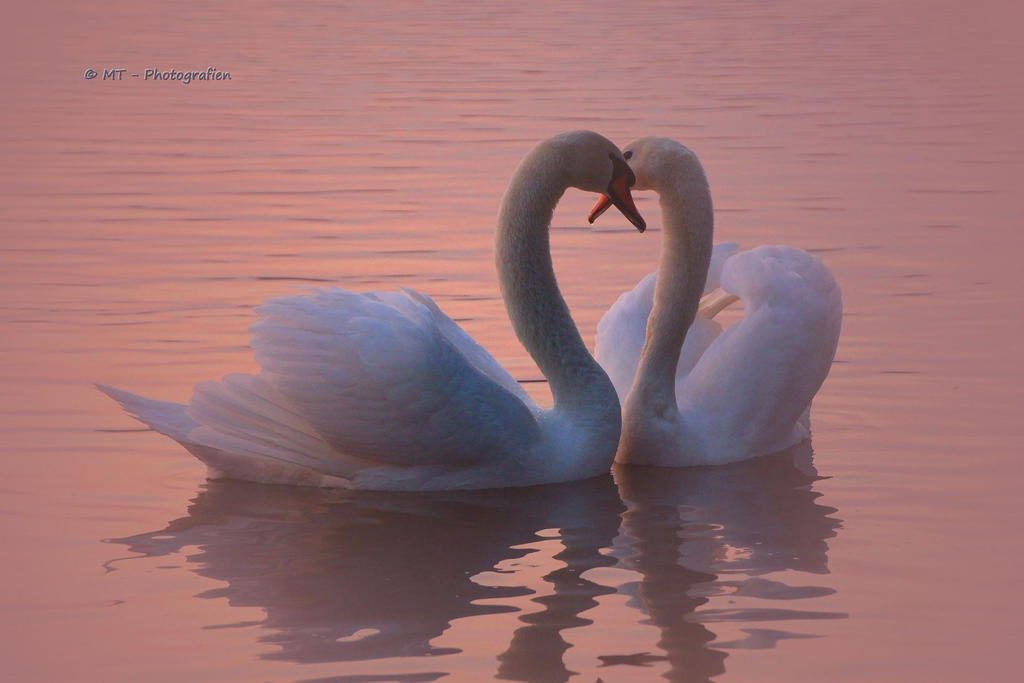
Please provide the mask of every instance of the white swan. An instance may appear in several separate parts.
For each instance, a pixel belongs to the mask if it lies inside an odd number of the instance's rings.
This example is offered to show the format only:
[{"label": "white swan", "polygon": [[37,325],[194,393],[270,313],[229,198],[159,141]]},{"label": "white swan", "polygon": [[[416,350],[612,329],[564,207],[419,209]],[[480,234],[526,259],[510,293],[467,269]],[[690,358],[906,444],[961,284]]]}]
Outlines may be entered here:
[{"label": "white swan", "polygon": [[[658,272],[645,278],[635,289],[622,295],[599,322],[595,357],[608,372],[623,402],[623,430],[616,460],[623,463],[677,466],[724,464],[776,452],[806,439],[810,434],[808,413],[811,400],[828,374],[838,341],[842,314],[841,293],[829,270],[814,256],[793,247],[765,246],[734,255],[735,245],[719,245],[712,256],[713,211],[709,187],[701,164],[691,150],[667,138],[645,137],[626,145],[624,154],[636,174],[636,188],[658,191],[663,217],[663,248]],[[739,297],[745,304],[745,316],[723,333],[713,315]],[[706,290],[718,285],[719,272],[724,293],[700,299]],[[591,213],[591,221],[606,209],[609,200],[601,199]]]},{"label": "white swan", "polygon": [[644,225],[628,192],[635,178],[616,146],[596,133],[578,130],[539,143],[521,162],[505,194],[497,223],[496,258],[503,295],[516,333],[549,380],[555,403],[552,410],[541,410],[506,371],[428,297],[413,291],[356,293],[336,288],[269,300],[257,309],[260,318],[252,327],[252,344],[261,373],[228,375],[221,381],[198,384],[188,406],[148,399],[109,387],[99,387],[145,424],[177,441],[211,468],[211,475],[266,482],[374,489],[425,490],[491,488],[566,481],[604,474],[612,464],[620,431],[620,410],[614,386],[586,349],[556,284],[549,247],[549,227],[555,205],[569,186],[607,195],[640,230]]}]

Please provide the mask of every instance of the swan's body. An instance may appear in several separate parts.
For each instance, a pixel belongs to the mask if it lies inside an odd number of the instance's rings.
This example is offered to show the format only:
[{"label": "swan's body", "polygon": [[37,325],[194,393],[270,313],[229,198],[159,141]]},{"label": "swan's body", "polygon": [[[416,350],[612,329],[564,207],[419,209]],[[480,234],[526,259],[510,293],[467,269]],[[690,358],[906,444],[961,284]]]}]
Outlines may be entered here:
[{"label": "swan's body", "polygon": [[601,136],[584,131],[560,135],[539,144],[522,161],[505,195],[498,220],[496,255],[502,289],[516,333],[549,379],[556,403],[551,411],[539,408],[496,360],[425,296],[412,291],[356,293],[336,288],[269,300],[257,309],[260,319],[252,326],[252,344],[261,373],[229,375],[220,382],[199,383],[188,406],[151,400],[112,388],[100,387],[140,420],[176,440],[210,467],[212,475],[266,482],[375,489],[431,490],[503,487],[565,481],[604,474],[612,463],[620,431],[619,403],[613,385],[585,348],[556,284],[548,244],[548,229],[555,205],[568,187],[624,195],[630,219],[643,226],[627,191],[632,177],[617,148]]},{"label": "swan's body", "polygon": [[[808,413],[811,400],[829,372],[838,341],[842,311],[840,291],[828,269],[815,257],[797,248],[764,246],[732,256],[735,245],[717,245],[712,256],[713,217],[710,192],[704,172],[694,153],[678,143],[664,138],[641,138],[625,148],[637,178],[637,188],[658,191],[663,213],[663,250],[659,271],[619,298],[598,325],[596,357],[610,375],[623,402],[623,431],[616,460],[623,463],[677,466],[724,464],[776,452],[808,438],[810,431]],[[725,331],[712,318],[719,305],[737,297],[745,303],[745,316]],[[701,296],[720,284],[726,295],[700,307]]]}]

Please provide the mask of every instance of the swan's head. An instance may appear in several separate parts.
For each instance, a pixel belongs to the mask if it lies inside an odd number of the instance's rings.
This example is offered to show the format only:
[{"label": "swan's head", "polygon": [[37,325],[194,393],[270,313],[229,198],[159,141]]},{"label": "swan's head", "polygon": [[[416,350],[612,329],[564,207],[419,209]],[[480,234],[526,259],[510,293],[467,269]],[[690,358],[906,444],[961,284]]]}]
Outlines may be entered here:
[{"label": "swan's head", "polygon": [[[683,145],[669,138],[650,136],[635,139],[623,147],[623,158],[627,160],[636,178],[635,190],[654,190],[662,194],[662,189],[679,183],[680,178],[693,174],[704,175],[699,161],[694,153]],[[591,210],[588,219],[592,224],[608,207],[611,201],[606,197],[602,197]]]},{"label": "swan's head", "polygon": [[642,233],[647,225],[636,207],[631,194],[631,188],[637,179],[620,151],[613,143],[597,133],[589,131],[574,131],[557,135],[543,144],[560,151],[566,175],[565,181],[568,186],[601,194],[609,206],[614,205]]}]

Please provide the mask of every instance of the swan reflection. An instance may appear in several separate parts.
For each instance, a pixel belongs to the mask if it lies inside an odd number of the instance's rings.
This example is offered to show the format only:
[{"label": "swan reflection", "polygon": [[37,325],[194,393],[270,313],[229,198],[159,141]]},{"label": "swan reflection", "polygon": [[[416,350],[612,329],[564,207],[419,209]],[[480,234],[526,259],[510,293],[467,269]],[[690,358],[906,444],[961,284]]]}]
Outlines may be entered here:
[{"label": "swan reflection", "polygon": [[[620,468],[611,476],[568,484],[497,491],[428,494],[350,493],[210,480],[183,517],[154,532],[114,540],[149,558],[190,551],[187,560],[192,571],[227,584],[197,597],[227,599],[231,606],[262,608],[261,640],[275,647],[262,658],[305,663],[428,657],[419,673],[393,675],[386,680],[432,680],[445,674],[447,656],[478,646],[447,635],[454,621],[522,610],[511,635],[494,634],[509,644],[484,655],[495,658],[493,675],[506,680],[563,681],[574,675],[565,662],[565,651],[582,640],[597,642],[585,680],[613,680],[642,665],[678,681],[706,680],[722,671],[730,647],[771,647],[779,638],[800,636],[775,629],[746,628],[747,640],[715,643],[715,623],[726,621],[754,624],[790,619],[835,618],[843,614],[792,609],[800,600],[830,593],[828,587],[790,587],[768,573],[790,570],[827,574],[827,541],[840,523],[829,516],[835,510],[818,504],[811,486],[816,479],[808,449],[725,467],[692,469]],[[607,609],[639,610],[629,623],[646,622],[659,629],[661,639],[646,652],[622,652],[615,629],[606,631],[600,615]],[[539,579],[523,575],[515,562],[545,544],[556,549],[541,562]],[[711,609],[708,600],[730,595],[760,604]],[[628,608],[604,599],[616,593],[628,596]],[[764,600],[786,609],[760,605]]]},{"label": "swan reflection", "polygon": [[[516,631],[498,666],[511,677],[561,671],[567,677],[561,658],[567,646],[558,635],[563,629],[588,623],[577,615],[595,605],[595,597],[616,589],[577,579],[586,570],[615,563],[605,552],[616,534],[623,508],[610,475],[577,483],[498,491],[427,494],[361,493],[344,494],[316,489],[259,485],[227,480],[210,481],[190,507],[187,515],[158,531],[115,540],[146,556],[160,556],[198,547],[188,558],[197,574],[228,583],[226,587],[201,594],[202,598],[226,598],[232,606],[258,606],[266,612],[264,640],[280,648],[262,657],[306,663],[446,655],[460,650],[432,644],[454,620],[514,610],[499,599],[535,593],[534,586],[484,586],[473,577],[531,552],[517,547],[542,540],[536,532],[556,528],[564,550],[557,557],[565,565],[545,577],[556,593],[542,611]],[[443,665],[443,659],[432,658],[431,670]]]},{"label": "swan reflection", "polygon": [[[630,605],[642,611],[661,634],[658,646],[671,665],[667,678],[676,681],[704,681],[724,671],[725,650],[736,648],[767,648],[784,638],[807,636],[776,629],[752,627],[741,629],[748,636],[740,641],[716,643],[713,623],[726,621],[752,624],[798,619],[845,618],[843,613],[796,609],[792,601],[832,594],[832,589],[819,586],[794,586],[762,576],[787,569],[827,575],[827,539],[833,537],[841,523],[830,515],[837,510],[818,504],[811,484],[819,478],[813,464],[809,441],[785,452],[729,466],[697,468],[616,467],[615,478],[626,507],[614,552],[623,567],[636,571],[640,578],[619,588],[631,596]],[[724,608],[702,607],[718,596],[730,596],[749,606]]]}]

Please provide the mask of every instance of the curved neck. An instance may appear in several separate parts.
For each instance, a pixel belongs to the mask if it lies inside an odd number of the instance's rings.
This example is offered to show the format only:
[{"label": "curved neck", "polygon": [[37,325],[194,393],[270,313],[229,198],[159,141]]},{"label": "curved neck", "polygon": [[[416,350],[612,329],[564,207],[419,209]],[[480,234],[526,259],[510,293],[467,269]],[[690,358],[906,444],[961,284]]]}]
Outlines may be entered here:
[{"label": "curved neck", "polygon": [[675,393],[675,382],[678,362],[686,334],[696,315],[705,284],[711,256],[713,225],[713,209],[707,180],[699,164],[690,164],[685,168],[679,168],[658,187],[663,219],[662,253],[657,277],[652,311],[648,320],[645,343],[632,393],[631,399],[640,401],[644,408],[660,415],[674,414],[678,409]]},{"label": "curved neck", "polygon": [[495,256],[502,293],[512,323],[518,337],[549,381],[556,408],[571,408],[593,412],[620,411],[613,385],[588,351],[574,323],[556,282],[549,245],[549,228],[555,206],[567,188],[564,163],[556,150],[547,147],[542,143],[529,154],[520,165],[504,197],[498,219]]}]

